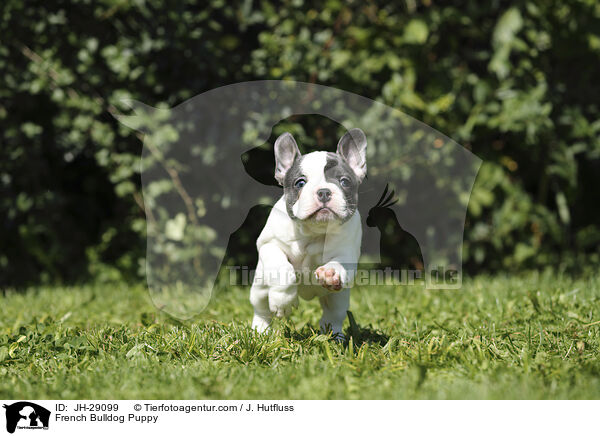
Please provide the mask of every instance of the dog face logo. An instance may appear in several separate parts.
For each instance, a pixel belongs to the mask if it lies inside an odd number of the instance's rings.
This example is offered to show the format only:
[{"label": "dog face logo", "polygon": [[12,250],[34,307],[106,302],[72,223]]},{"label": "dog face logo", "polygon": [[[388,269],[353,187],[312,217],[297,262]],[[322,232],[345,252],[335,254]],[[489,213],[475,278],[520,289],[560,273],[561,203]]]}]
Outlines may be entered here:
[{"label": "dog face logo", "polygon": [[43,407],[33,403],[24,401],[2,406],[6,409],[6,428],[9,433],[14,433],[16,429],[48,429],[50,416],[51,412]]}]

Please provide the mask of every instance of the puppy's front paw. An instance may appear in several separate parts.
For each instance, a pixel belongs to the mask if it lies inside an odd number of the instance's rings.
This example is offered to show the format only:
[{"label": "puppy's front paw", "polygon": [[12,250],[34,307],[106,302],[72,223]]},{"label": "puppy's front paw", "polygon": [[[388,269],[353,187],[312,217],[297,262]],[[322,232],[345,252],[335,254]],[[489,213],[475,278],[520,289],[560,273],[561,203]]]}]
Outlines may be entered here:
[{"label": "puppy's front paw", "polygon": [[275,316],[279,318],[286,317],[290,315],[293,309],[298,307],[298,298],[296,292],[292,293],[282,292],[273,292],[269,294],[269,306],[270,310]]},{"label": "puppy's front paw", "polygon": [[343,272],[337,271],[339,270],[335,266],[327,264],[316,269],[315,276],[319,283],[325,288],[331,291],[340,291],[343,287],[344,283],[344,277],[342,277]]}]

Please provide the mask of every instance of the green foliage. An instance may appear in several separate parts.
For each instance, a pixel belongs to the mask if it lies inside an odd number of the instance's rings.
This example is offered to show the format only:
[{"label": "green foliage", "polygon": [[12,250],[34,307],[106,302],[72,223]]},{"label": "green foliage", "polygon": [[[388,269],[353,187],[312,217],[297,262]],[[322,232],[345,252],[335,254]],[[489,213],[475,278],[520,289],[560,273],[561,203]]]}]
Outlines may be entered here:
[{"label": "green foliage", "polygon": [[237,289],[216,296],[202,316],[191,323],[182,323],[156,312],[143,287],[107,286],[76,288],[45,288],[24,293],[7,293],[0,308],[0,396],[7,398],[180,398],[397,399],[423,398],[538,399],[591,399],[600,397],[600,368],[597,357],[600,347],[600,324],[595,310],[600,298],[600,283],[597,278],[572,280],[554,273],[516,278],[491,278],[482,276],[466,283],[463,290],[455,292],[425,291],[411,287],[354,290],[351,308],[354,322],[345,325],[348,342],[340,344],[315,331],[321,311],[317,301],[304,302],[287,323],[278,322],[270,335],[256,335],[249,327],[252,311],[245,290]]},{"label": "green foliage", "polygon": [[[142,145],[135,132],[121,125],[109,114],[128,110],[118,102],[129,97],[157,107],[174,106],[203,91],[244,80],[285,79],[321,83],[364,95],[404,111],[460,142],[486,161],[476,182],[469,207],[468,226],[465,233],[465,262],[471,270],[535,267],[546,265],[570,267],[598,260],[600,193],[596,188],[600,166],[600,87],[597,80],[600,49],[600,6],[594,1],[491,3],[465,1],[460,7],[423,1],[402,3],[328,1],[244,2],[155,0],[139,2],[73,0],[67,7],[55,2],[4,1],[0,15],[0,197],[1,223],[0,284],[71,281],[91,276],[109,280],[131,279],[143,272],[145,226],[140,189],[139,160]],[[178,236],[179,220],[172,225],[172,236]]]}]

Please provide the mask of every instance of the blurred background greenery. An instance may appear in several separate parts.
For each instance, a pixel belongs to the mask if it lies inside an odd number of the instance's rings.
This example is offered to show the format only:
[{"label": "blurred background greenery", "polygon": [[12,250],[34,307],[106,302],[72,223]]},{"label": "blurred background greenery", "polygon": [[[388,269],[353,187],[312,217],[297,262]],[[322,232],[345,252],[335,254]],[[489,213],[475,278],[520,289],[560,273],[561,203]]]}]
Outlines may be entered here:
[{"label": "blurred background greenery", "polygon": [[600,265],[600,106],[600,3],[593,0],[493,2],[463,1],[451,5],[433,0],[375,1],[276,1],[109,0],[33,1],[5,0],[0,7],[0,287],[87,281],[139,280],[143,275],[146,227],[138,166],[143,144],[136,132],[118,123],[111,114],[122,110],[120,99],[132,98],[157,107],[172,107],[204,91],[236,82],[263,79],[285,79],[325,84],[368,97],[399,109],[456,140],[484,160],[469,203],[464,250],[465,267],[469,273],[548,268],[576,271]]}]

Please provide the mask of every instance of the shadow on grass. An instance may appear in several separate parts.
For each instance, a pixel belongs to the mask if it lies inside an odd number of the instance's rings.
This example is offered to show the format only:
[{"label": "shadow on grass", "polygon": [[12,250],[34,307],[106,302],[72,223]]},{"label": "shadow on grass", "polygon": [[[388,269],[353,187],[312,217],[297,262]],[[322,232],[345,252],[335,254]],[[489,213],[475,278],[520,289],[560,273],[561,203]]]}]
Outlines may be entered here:
[{"label": "shadow on grass", "polygon": [[349,322],[349,326],[345,333],[346,335],[346,343],[348,343],[350,336],[355,346],[359,347],[363,344],[377,344],[383,347],[388,343],[390,337],[379,331],[374,329],[373,329],[371,325],[364,327],[358,326],[351,311],[347,311],[347,314]]},{"label": "shadow on grass", "polygon": [[[345,337],[343,341],[344,345],[348,346],[351,338],[354,346],[359,348],[364,344],[376,344],[383,347],[388,343],[389,337],[371,326],[359,326],[356,322],[352,313],[349,311],[347,312],[349,323],[349,327],[344,331]],[[316,328],[311,325],[304,325],[299,331],[288,325],[285,325],[283,331],[284,336],[295,341],[305,341],[320,334],[320,329]],[[336,340],[336,337],[332,336],[330,340]]]},{"label": "shadow on grass", "polygon": [[299,330],[298,330],[287,324],[284,324],[282,332],[284,337],[300,342],[306,341],[320,334],[319,328],[315,328],[311,325],[305,325]]}]

